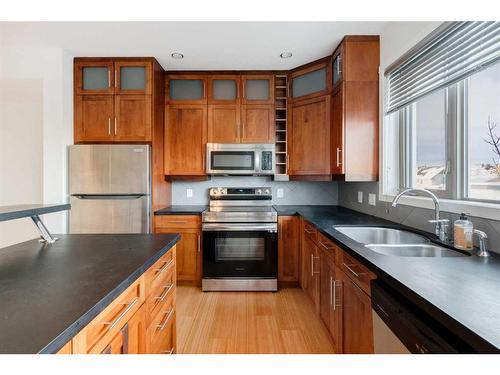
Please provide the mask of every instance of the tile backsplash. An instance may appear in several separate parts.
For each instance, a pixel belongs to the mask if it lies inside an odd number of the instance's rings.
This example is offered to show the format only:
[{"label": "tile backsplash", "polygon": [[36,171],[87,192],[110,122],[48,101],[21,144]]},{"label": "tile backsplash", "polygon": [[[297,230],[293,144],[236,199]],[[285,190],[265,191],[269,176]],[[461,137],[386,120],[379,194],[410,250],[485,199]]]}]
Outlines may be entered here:
[{"label": "tile backsplash", "polygon": [[[213,187],[257,187],[259,186],[272,187],[273,191],[273,204],[282,205],[336,205],[338,202],[338,187],[336,182],[310,182],[296,181],[278,182],[269,177],[257,177],[245,176],[243,177],[213,177],[207,181],[177,181],[172,183],[172,205],[201,205],[208,204],[208,188]],[[278,199],[278,189],[283,189],[283,197]],[[188,193],[188,189],[192,189],[192,197],[187,197]]]}]

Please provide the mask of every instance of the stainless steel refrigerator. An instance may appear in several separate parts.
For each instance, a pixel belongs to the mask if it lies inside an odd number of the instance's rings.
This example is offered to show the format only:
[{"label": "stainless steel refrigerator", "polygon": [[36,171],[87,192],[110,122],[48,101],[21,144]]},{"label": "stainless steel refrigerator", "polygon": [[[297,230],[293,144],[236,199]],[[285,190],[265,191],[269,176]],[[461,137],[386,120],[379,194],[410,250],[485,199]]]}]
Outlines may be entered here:
[{"label": "stainless steel refrigerator", "polygon": [[69,188],[71,208],[69,217],[70,225],[70,233],[144,233],[150,232],[151,198],[151,157],[150,146],[146,145],[71,145],[69,149]]}]

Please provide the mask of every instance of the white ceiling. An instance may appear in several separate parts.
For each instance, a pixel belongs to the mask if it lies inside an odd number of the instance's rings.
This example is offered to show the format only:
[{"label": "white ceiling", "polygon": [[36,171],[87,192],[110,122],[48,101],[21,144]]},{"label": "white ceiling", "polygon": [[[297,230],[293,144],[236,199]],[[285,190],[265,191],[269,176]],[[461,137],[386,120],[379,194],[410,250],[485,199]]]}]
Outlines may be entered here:
[{"label": "white ceiling", "polygon": [[[47,23],[5,23],[1,24],[3,42],[8,44],[60,46],[75,56],[155,56],[166,70],[187,70],[258,69],[281,70],[289,69],[331,54],[345,34],[379,34],[387,22],[161,22]],[[170,57],[171,52],[182,52],[185,57],[181,60],[175,60]],[[284,51],[291,51],[294,56],[289,59],[282,59],[278,56]]]}]

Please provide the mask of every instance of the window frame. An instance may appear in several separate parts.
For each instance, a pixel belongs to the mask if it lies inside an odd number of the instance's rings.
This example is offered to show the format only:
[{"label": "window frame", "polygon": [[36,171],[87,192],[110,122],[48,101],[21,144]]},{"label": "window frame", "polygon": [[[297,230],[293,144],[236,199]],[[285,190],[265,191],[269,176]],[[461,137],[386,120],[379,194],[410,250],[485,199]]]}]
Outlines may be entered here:
[{"label": "window frame", "polygon": [[[446,107],[446,154],[450,164],[450,170],[447,176],[447,190],[451,194],[445,194],[439,190],[431,190],[439,196],[443,210],[455,213],[468,212],[472,215],[496,220],[500,220],[500,200],[493,200],[473,198],[468,196],[469,185],[468,180],[469,168],[468,149],[469,103],[470,99],[469,88],[470,77],[453,84],[445,89],[447,102]],[[387,191],[386,187],[395,186],[394,179],[398,178],[399,191],[408,186],[414,186],[411,177],[410,153],[415,153],[416,139],[411,137],[410,129],[411,117],[411,107],[413,103],[396,112],[399,119],[399,133],[395,137],[385,130],[385,126],[389,115],[383,114],[382,119],[384,129],[381,133],[381,170],[385,171],[389,162],[394,162],[385,157],[384,144],[389,136],[390,140],[399,142],[398,176],[382,173],[379,187],[379,200],[389,202],[396,196],[394,192]],[[401,198],[401,203],[416,207],[433,208],[431,200],[420,196],[406,196]],[[490,66],[500,64],[500,61]]]},{"label": "window frame", "polygon": [[[399,125],[402,130],[399,135],[400,149],[400,158],[402,155],[402,160],[399,173],[400,179],[399,185],[400,189],[407,188],[416,188],[417,162],[417,139],[416,135],[417,131],[417,103],[415,102],[404,107],[398,111],[399,121]],[[456,139],[456,112],[457,104],[456,95],[457,91],[456,84],[444,89],[445,129],[445,164],[446,162],[445,182],[446,190],[426,188],[441,198],[457,199],[456,189],[457,183],[457,163],[456,142],[453,141]]]}]

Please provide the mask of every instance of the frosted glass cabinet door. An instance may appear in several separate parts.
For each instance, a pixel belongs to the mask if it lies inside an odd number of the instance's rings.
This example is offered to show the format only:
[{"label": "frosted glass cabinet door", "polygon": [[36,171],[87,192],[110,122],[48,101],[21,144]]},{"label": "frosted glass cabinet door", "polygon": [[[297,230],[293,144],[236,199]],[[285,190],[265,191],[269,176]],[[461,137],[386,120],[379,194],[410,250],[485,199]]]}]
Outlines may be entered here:
[{"label": "frosted glass cabinet door", "polygon": [[327,67],[315,70],[314,70],[292,78],[292,97],[295,98],[300,97],[311,94],[325,91],[327,88]]},{"label": "frosted glass cabinet door", "polygon": [[115,63],[115,72],[116,88],[117,94],[151,94],[151,62],[141,62],[131,61],[129,62],[119,61]]},{"label": "frosted glass cabinet door", "polygon": [[102,61],[104,62],[79,62],[75,63],[75,83],[77,94],[82,95],[113,94],[114,92],[113,62]]},{"label": "frosted glass cabinet door", "polygon": [[170,79],[169,82],[169,97],[170,101],[199,101],[204,99],[204,88],[205,82],[201,79]]},{"label": "frosted glass cabinet door", "polygon": [[225,76],[221,75],[222,76],[213,76],[209,77],[209,102],[211,103],[228,104],[237,102],[239,98],[239,88],[240,76],[233,76],[229,75]]},{"label": "frosted glass cabinet door", "polygon": [[242,84],[243,90],[242,104],[274,104],[274,89],[274,75],[246,75],[242,77]]}]

